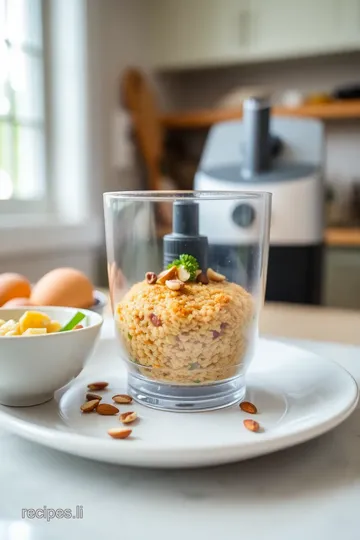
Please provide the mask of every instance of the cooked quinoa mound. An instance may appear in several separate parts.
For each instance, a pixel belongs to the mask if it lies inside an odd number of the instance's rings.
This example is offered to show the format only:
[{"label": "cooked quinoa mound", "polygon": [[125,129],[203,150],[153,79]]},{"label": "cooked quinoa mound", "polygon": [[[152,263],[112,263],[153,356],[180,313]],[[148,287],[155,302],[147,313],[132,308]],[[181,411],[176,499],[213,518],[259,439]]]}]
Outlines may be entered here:
[{"label": "cooked quinoa mound", "polygon": [[159,284],[151,285],[144,281],[134,285],[117,306],[116,321],[124,346],[132,361],[139,364],[138,368],[143,375],[155,380],[171,382],[178,384],[199,384],[226,379],[235,375],[243,364],[251,338],[249,334],[252,325],[254,310],[253,300],[250,294],[237,284],[226,282],[211,282],[206,285],[189,281],[181,291],[171,291],[164,285]]}]

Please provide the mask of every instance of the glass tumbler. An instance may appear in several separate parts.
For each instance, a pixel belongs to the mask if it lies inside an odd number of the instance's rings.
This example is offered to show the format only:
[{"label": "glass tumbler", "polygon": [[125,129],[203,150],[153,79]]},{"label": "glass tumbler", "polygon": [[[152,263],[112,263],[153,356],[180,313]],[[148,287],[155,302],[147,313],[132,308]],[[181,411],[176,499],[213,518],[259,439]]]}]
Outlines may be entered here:
[{"label": "glass tumbler", "polygon": [[110,296],[119,347],[119,354],[126,364],[128,372],[128,393],[137,401],[154,408],[176,411],[193,411],[219,408],[241,401],[245,395],[245,375],[253,355],[258,333],[259,314],[264,300],[268,255],[271,206],[271,193],[236,191],[202,192],[124,191],[104,194],[104,204]]}]

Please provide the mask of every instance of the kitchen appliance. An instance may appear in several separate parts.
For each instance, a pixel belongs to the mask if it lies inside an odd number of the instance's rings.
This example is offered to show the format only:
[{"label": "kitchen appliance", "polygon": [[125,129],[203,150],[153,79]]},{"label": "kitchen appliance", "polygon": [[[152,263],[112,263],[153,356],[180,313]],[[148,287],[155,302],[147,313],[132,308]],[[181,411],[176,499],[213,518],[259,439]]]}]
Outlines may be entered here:
[{"label": "kitchen appliance", "polygon": [[[263,304],[267,269],[271,200],[271,194],[236,191],[230,192],[143,191],[110,193],[104,194],[104,211],[111,303],[113,307],[119,353],[128,371],[128,393],[137,401],[154,408],[181,411],[195,411],[218,408],[237,403],[244,398],[246,390],[245,376],[256,349],[260,309]],[[250,204],[258,218],[253,230],[251,251],[258,255],[244,268],[241,252],[233,253],[232,259],[222,259],[223,276],[208,266],[209,245],[207,236],[201,234],[201,216],[207,216],[206,206],[227,207],[230,202],[235,205]],[[156,219],[164,203],[172,209],[172,232],[164,235],[160,243]],[[217,225],[214,221],[208,232],[210,236]],[[239,286],[239,282],[244,283],[246,288]]]},{"label": "kitchen appliance", "polygon": [[[321,122],[311,119],[270,117],[270,105],[266,100],[250,99],[243,103],[243,120],[219,123],[210,130],[195,179],[195,190],[236,190],[267,191],[273,193],[272,216],[266,300],[313,304],[319,304],[321,300],[321,275],[323,244],[323,192],[322,173],[324,138],[324,131]],[[228,205],[208,205],[202,209],[200,234],[207,236],[209,243],[209,265],[220,271],[224,260],[229,273],[230,261],[236,259],[235,254],[242,250],[244,269],[252,264],[258,255],[251,247],[259,218],[250,201],[239,204],[235,201],[228,201]],[[234,274],[239,277],[239,268],[234,268]]]}]

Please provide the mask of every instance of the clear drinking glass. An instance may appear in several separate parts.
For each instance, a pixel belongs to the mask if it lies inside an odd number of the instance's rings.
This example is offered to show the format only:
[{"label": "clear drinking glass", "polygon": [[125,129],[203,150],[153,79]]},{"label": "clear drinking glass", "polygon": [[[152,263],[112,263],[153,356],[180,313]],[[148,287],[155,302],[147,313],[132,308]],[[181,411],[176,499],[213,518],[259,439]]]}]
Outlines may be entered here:
[{"label": "clear drinking glass", "polygon": [[[120,355],[126,363],[128,371],[128,392],[135,400],[149,406],[165,410],[189,411],[219,408],[241,401],[245,394],[245,374],[252,358],[257,337],[259,315],[264,299],[268,254],[271,205],[271,194],[263,192],[160,192],[113,192],[104,194],[104,205],[110,294],[118,339]],[[218,214],[227,216],[225,221],[217,218]],[[158,227],[167,220],[169,226]]]}]

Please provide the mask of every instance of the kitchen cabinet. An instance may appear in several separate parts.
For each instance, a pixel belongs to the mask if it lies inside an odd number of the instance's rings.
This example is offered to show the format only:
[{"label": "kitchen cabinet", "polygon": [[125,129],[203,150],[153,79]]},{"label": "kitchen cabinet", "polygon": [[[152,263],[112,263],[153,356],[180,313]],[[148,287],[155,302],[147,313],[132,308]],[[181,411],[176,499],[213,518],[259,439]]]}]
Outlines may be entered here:
[{"label": "kitchen cabinet", "polygon": [[251,19],[252,51],[253,55],[259,58],[279,56],[288,56],[304,54],[321,49],[331,48],[337,42],[334,0],[301,0],[301,2],[292,0],[251,0],[250,21]]},{"label": "kitchen cabinet", "polygon": [[305,56],[318,54],[360,49],[360,0],[156,0],[152,0],[149,16],[149,44],[150,64],[156,69],[173,69],[212,66]]},{"label": "kitchen cabinet", "polygon": [[150,63],[156,67],[193,67],[216,64],[230,58],[237,59],[240,54],[245,51],[249,42],[249,8],[250,0],[152,0],[151,5],[151,10],[149,26],[150,34]]},{"label": "kitchen cabinet", "polygon": [[339,47],[360,48],[360,0],[343,0],[342,2],[339,0],[333,0],[336,24],[336,34],[338,38]]},{"label": "kitchen cabinet", "polygon": [[324,265],[324,285],[323,296],[324,304],[327,306],[360,310],[360,250],[355,248],[345,248],[330,247],[326,249]]}]

